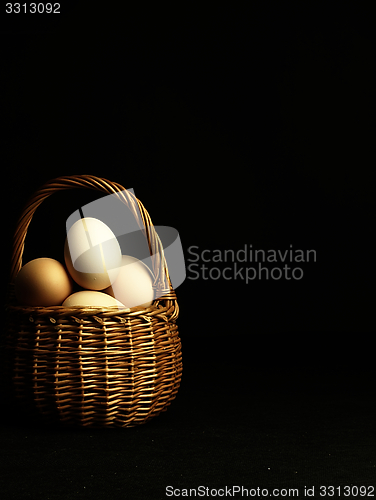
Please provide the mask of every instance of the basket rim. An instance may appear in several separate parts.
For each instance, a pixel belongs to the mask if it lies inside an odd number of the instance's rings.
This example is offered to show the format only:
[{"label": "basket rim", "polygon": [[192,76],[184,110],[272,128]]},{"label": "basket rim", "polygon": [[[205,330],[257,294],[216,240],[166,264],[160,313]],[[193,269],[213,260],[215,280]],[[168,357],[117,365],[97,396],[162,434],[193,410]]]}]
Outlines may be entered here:
[{"label": "basket rim", "polygon": [[91,318],[95,319],[102,318],[121,318],[136,319],[142,317],[151,319],[155,317],[174,322],[178,318],[179,312],[179,308],[176,300],[164,299],[165,304],[155,303],[147,307],[137,306],[130,308],[120,309],[116,306],[99,307],[97,306],[73,306],[69,307],[61,306],[54,306],[46,307],[6,304],[5,309],[5,313],[10,316],[28,317],[31,322],[37,321],[37,318],[49,318],[51,323],[56,323],[59,319],[66,318],[77,319]]}]

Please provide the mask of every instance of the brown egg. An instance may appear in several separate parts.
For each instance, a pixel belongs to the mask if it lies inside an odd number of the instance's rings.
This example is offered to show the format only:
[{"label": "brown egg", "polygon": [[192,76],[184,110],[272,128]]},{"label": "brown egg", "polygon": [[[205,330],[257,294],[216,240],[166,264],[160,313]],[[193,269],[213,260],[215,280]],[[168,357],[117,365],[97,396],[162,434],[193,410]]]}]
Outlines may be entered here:
[{"label": "brown egg", "polygon": [[45,307],[59,305],[73,292],[73,283],[71,278],[65,268],[59,261],[49,258],[39,258],[31,261],[24,265],[19,272],[16,278],[15,285],[15,291],[16,297],[20,304],[32,306],[38,306]]}]

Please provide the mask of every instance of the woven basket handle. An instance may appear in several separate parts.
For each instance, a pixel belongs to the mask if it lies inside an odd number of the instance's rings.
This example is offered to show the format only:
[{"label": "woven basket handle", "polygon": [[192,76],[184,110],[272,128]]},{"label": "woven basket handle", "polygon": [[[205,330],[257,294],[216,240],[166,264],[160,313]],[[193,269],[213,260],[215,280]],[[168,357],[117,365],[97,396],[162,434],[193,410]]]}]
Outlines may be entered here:
[{"label": "woven basket handle", "polygon": [[[114,194],[126,204],[135,217],[141,230],[145,230],[152,260],[155,281],[153,287],[159,292],[159,296],[163,295],[169,298],[176,298],[169,278],[168,271],[161,242],[155,230],[148,213],[142,204],[133,194],[128,191],[121,185],[108,180],[89,175],[75,175],[55,178],[47,182],[34,194],[26,205],[18,221],[13,241],[10,279],[12,283],[22,266],[22,259],[24,248],[24,243],[29,225],[36,210],[42,202],[52,194],[58,191],[75,188],[84,188],[96,190],[109,194]],[[160,273],[161,263],[166,272]]]}]

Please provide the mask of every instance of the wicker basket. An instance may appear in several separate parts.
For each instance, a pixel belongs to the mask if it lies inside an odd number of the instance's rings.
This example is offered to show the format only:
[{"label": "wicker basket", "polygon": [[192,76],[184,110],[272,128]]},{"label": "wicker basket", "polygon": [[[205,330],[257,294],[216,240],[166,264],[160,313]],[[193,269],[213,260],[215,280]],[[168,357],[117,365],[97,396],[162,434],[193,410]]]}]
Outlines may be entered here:
[{"label": "wicker basket", "polygon": [[[14,237],[9,290],[6,311],[6,328],[1,339],[1,348],[5,370],[2,385],[5,392],[10,392],[23,409],[47,421],[89,427],[131,427],[144,423],[166,410],[176,395],[181,382],[182,368],[181,344],[176,323],[179,311],[175,293],[172,288],[161,242],[143,205],[135,196],[116,183],[89,175],[61,177],[48,182],[37,191],[26,206],[19,220]],[[158,299],[148,308],[139,307],[121,310],[116,307],[21,307],[15,302],[13,282],[22,265],[22,257],[27,230],[35,211],[42,201],[55,192],[72,188],[88,188],[115,195],[124,202],[135,216],[141,230],[146,231],[155,277],[154,287],[158,292]],[[165,273],[158,273],[161,264]]]}]

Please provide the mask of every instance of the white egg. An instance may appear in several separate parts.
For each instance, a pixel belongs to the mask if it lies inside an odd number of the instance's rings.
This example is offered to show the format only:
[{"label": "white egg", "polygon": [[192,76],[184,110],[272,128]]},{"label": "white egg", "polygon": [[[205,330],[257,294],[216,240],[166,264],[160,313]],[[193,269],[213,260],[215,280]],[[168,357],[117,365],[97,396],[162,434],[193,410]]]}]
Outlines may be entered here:
[{"label": "white egg", "polygon": [[121,261],[121,249],[118,241],[114,234],[108,226],[98,219],[92,218],[83,218],[74,223],[68,232],[64,249],[64,255],[67,268],[74,281],[84,288],[91,290],[102,290],[114,283],[120,271]]},{"label": "white egg", "polygon": [[105,293],[96,291],[88,290],[84,290],[75,293],[71,295],[64,301],[62,305],[66,307],[79,306],[84,306],[82,307],[91,306],[107,307],[110,306],[117,306],[121,309],[125,309],[125,306],[119,301],[113,297]]},{"label": "white egg", "polygon": [[115,281],[111,286],[104,290],[104,292],[109,294],[116,298],[129,308],[137,306],[147,307],[151,305],[154,299],[154,291],[152,287],[153,283],[153,276],[151,270],[141,261],[131,256],[123,255],[122,258],[122,264],[119,275]]}]

